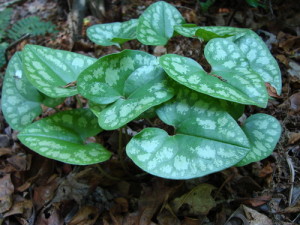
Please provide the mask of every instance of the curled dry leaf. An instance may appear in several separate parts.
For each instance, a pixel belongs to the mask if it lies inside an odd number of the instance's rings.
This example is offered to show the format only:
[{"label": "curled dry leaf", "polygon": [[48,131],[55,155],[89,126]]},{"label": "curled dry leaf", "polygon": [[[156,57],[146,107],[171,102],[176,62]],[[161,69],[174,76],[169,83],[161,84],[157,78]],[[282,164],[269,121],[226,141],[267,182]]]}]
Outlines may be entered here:
[{"label": "curled dry leaf", "polygon": [[269,95],[270,96],[276,98],[281,98],[277,93],[276,89],[269,83],[267,82],[266,81],[265,85],[267,89],[267,91]]}]

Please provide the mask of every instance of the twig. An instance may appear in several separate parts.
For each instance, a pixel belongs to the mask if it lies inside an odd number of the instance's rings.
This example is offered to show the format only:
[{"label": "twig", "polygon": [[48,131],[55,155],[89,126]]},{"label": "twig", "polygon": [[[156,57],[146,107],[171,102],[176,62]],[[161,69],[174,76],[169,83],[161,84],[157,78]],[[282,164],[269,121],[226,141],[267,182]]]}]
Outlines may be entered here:
[{"label": "twig", "polygon": [[31,36],[30,35],[29,33],[22,35],[19,39],[10,44],[5,50],[5,58],[7,62],[8,60],[8,51],[16,46],[17,44],[26,39]]},{"label": "twig", "polygon": [[288,155],[286,155],[286,159],[289,167],[290,173],[290,179],[291,185],[289,194],[289,198],[288,201],[290,207],[292,203],[292,199],[294,184],[295,176],[295,172],[292,160],[291,159]]}]

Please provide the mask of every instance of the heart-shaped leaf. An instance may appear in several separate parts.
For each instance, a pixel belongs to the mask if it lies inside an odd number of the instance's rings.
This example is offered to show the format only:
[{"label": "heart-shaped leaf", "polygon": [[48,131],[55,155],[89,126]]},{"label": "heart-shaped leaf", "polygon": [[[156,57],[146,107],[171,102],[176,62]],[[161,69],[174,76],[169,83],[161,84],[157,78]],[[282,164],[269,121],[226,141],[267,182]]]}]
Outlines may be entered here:
[{"label": "heart-shaped leaf", "polygon": [[23,144],[38,153],[46,157],[67,163],[79,165],[84,165],[97,163],[105,161],[109,159],[112,154],[99,144],[95,143],[87,143],[86,139],[99,133],[101,130],[98,125],[96,117],[87,109],[75,109],[77,110],[63,111],[46,118],[40,120],[28,126],[19,133],[18,137]]},{"label": "heart-shaped leaf", "polygon": [[3,87],[2,92],[2,110],[5,118],[8,123],[13,129],[18,130],[22,130],[26,126],[31,123],[31,121],[39,115],[42,111],[40,104],[43,99],[41,95],[29,82],[26,77],[22,67],[21,52],[16,52],[10,60],[5,74]]},{"label": "heart-shaped leaf", "polygon": [[249,64],[253,71],[260,75],[264,81],[271,84],[276,90],[278,95],[280,95],[282,87],[281,74],[280,69],[277,62],[270,52],[268,48],[261,38],[254,32],[249,30],[248,34],[239,37],[235,37],[234,43],[236,44],[243,53],[249,63]]},{"label": "heart-shaped leaf", "polygon": [[167,85],[166,77],[164,72],[158,65],[157,58],[142,51],[128,50],[121,51],[123,52],[102,57],[94,64],[82,72],[78,79],[78,89],[80,94],[92,101],[99,104],[108,104],[113,103],[100,112],[95,112],[99,119],[100,126],[104,129],[110,130],[119,128],[137,117],[142,113],[152,107],[168,100],[173,96],[173,89]]},{"label": "heart-shaped leaf", "polygon": [[24,72],[22,64],[22,52],[18,52],[13,55],[10,61],[6,70],[2,92],[2,110],[5,118],[8,123],[13,129],[17,130],[21,130],[25,127],[32,122],[32,120],[42,113],[41,104],[51,107],[53,107],[61,103],[64,99],[58,98],[54,99],[44,95],[37,90],[27,79]]},{"label": "heart-shaped leaf", "polygon": [[211,40],[205,47],[205,56],[212,67],[212,71],[210,74],[206,73],[202,67],[192,59],[177,55],[169,54],[160,57],[160,63],[170,77],[182,84],[196,91],[218,98],[243,104],[252,104],[262,107],[266,107],[268,96],[264,83],[260,76],[251,69],[243,54],[233,42],[225,39],[216,38]]},{"label": "heart-shaped leaf", "polygon": [[105,46],[109,46],[114,45],[119,46],[119,44],[122,44],[129,40],[136,39],[136,31],[138,19],[132,19],[131,20],[124,22],[119,22],[103,24],[100,24],[92,26],[87,29],[87,35],[89,39],[99,45]]},{"label": "heart-shaped leaf", "polygon": [[169,103],[166,103],[156,111],[161,120],[172,126],[176,129],[176,134],[171,136],[163,130],[156,128],[147,128],[142,131],[131,139],[126,148],[128,156],[141,168],[147,172],[161,177],[173,179],[186,179],[203,176],[229,167],[240,161],[247,153],[249,149],[249,144],[247,138],[242,130],[228,113],[218,107],[219,102],[211,97],[199,94],[188,89],[180,90],[177,98]]},{"label": "heart-shaped leaf", "polygon": [[279,121],[275,118],[269,115],[263,114],[256,114],[249,117],[245,122],[242,127],[243,131],[247,136],[249,140],[250,144],[250,150],[248,154],[236,165],[239,166],[243,166],[248,164],[254,162],[261,160],[267,157],[271,154],[275,147],[280,137],[281,133],[281,127]]},{"label": "heart-shaped leaf", "polygon": [[219,26],[209,26],[205,27],[197,26],[193,24],[184,24],[175,26],[175,31],[180,34],[187,37],[197,37],[206,41],[214,38],[223,37],[223,38],[228,37],[227,39],[233,41],[240,49],[243,53],[244,57],[248,60],[251,69],[260,75],[264,81],[269,83],[277,90],[277,94],[280,95],[281,91],[281,75],[280,70],[278,64],[263,41],[256,33],[249,29],[231,27]]},{"label": "heart-shaped leaf", "polygon": [[65,51],[52,49],[40,46],[32,45],[26,45],[23,52],[23,59],[24,69],[27,77],[30,82],[40,91],[46,95],[50,97],[56,98],[72,96],[78,93],[76,87],[69,87],[66,85],[77,80],[77,78],[81,71],[96,61],[96,59],[79,54]]},{"label": "heart-shaped leaf", "polygon": [[174,31],[174,26],[180,24],[184,23],[184,19],[181,15],[179,11],[173,6],[163,1],[160,1],[153,4],[147,8],[143,14],[139,17],[137,31],[137,39],[142,43],[146,45],[165,45],[168,41],[173,35]]}]

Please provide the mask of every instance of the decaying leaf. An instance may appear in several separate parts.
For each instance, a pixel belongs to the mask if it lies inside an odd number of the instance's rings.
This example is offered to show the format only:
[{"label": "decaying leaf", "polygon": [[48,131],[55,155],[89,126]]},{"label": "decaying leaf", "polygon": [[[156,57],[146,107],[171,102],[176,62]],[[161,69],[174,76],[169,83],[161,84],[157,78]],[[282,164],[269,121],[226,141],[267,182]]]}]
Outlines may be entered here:
[{"label": "decaying leaf", "polygon": [[216,201],[212,198],[211,193],[215,188],[215,187],[209,184],[204,183],[199,185],[194,188],[189,192],[176,199],[172,202],[173,208],[176,213],[180,213],[180,210],[179,210],[182,206],[187,205],[188,209],[186,212],[182,212],[186,215],[206,215],[212,208],[216,206]]},{"label": "decaying leaf", "polygon": [[89,206],[83,206],[69,222],[68,225],[91,225],[95,224],[96,221],[99,216],[99,209],[95,208],[97,207]]},{"label": "decaying leaf", "polygon": [[11,180],[11,175],[9,174],[7,174],[0,178],[0,213],[6,212],[7,211],[11,208],[12,204],[12,195],[14,191],[14,186]]},{"label": "decaying leaf", "polygon": [[268,225],[273,225],[273,224],[272,220],[268,218],[268,217],[263,214],[260,213],[255,210],[252,209],[248,207],[243,205],[243,207],[247,220],[248,218],[249,224],[250,225],[263,225],[261,224]]}]

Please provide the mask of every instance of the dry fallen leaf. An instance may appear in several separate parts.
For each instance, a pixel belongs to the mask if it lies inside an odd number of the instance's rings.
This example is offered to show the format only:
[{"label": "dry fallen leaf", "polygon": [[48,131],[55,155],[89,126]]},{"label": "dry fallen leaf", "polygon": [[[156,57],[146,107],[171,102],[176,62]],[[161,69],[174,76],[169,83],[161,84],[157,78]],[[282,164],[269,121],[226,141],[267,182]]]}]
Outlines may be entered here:
[{"label": "dry fallen leaf", "polygon": [[216,204],[214,200],[211,195],[212,190],[216,188],[215,187],[209,184],[204,184],[199,185],[194,188],[189,192],[174,200],[173,200],[172,204],[174,211],[174,212],[178,213],[183,205],[188,205],[188,209],[187,212],[183,212],[184,215],[206,215]]},{"label": "dry fallen leaf", "polygon": [[300,140],[300,133],[292,132],[291,131],[288,135],[289,140],[288,138],[288,144],[294,144]]},{"label": "dry fallen leaf", "polygon": [[7,174],[0,178],[0,213],[6,212],[7,211],[11,208],[12,204],[12,195],[14,191],[14,186],[12,183],[10,174]]},{"label": "dry fallen leaf", "polygon": [[296,93],[291,96],[290,95],[289,101],[290,99],[290,107],[291,109],[296,111],[300,110],[300,92],[299,92],[297,93]]},{"label": "dry fallen leaf", "polygon": [[97,207],[89,206],[83,206],[69,222],[67,225],[93,225],[96,221],[99,216],[99,209],[95,208]]},{"label": "dry fallen leaf", "polygon": [[273,224],[272,220],[268,218],[268,217],[263,214],[260,213],[255,210],[252,209],[248,207],[243,205],[243,209],[245,213],[245,215],[248,220],[250,225],[273,225]]}]

